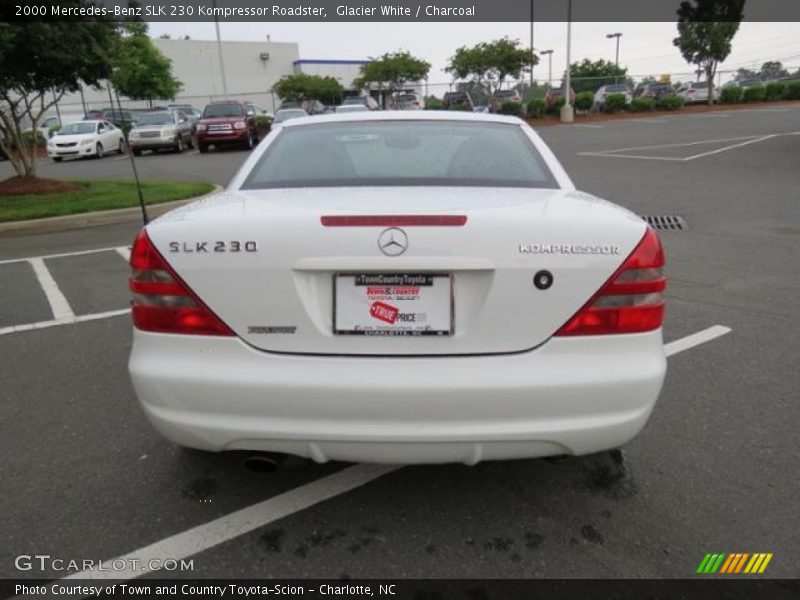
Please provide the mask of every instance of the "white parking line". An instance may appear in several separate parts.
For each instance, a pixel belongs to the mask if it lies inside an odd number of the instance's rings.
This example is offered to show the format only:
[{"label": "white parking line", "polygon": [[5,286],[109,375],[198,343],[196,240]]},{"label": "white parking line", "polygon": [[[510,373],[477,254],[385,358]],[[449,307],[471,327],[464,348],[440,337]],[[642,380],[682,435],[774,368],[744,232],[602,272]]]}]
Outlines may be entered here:
[{"label": "white parking line", "polygon": [[130,313],[131,308],[122,309],[98,313],[76,316],[67,319],[44,321],[0,328],[0,336],[19,332],[49,328],[50,327],[79,323],[110,318]]},{"label": "white parking line", "polygon": [[29,261],[49,303],[55,321],[70,321],[75,317],[74,313],[65,297],[45,265],[42,258],[34,258]]},{"label": "white parking line", "polygon": [[29,262],[32,260],[39,259],[46,260],[56,258],[76,256],[105,252],[115,251],[118,247],[105,247],[101,248],[81,251],[68,252],[46,255],[35,257],[29,257],[10,259],[0,260],[0,265],[22,262]]},{"label": "white parking line", "polygon": [[599,125],[587,124],[574,124],[569,126],[577,128],[600,129],[603,129],[603,126]]},{"label": "white parking line", "polygon": [[115,248],[116,252],[127,262],[129,262],[130,258],[130,251],[131,251],[129,247],[124,246],[122,247]]},{"label": "white parking line", "polygon": [[729,333],[732,330],[726,326],[716,325],[709,328],[664,345],[665,355],[669,357],[717,338]]},{"label": "white parking line", "polygon": [[[161,561],[166,557],[176,560],[187,558],[329,499],[357,488],[399,469],[401,465],[381,465],[359,464],[268,499],[154,543],[125,555],[104,561],[99,569],[72,574],[64,579],[110,579],[125,581],[150,573],[150,561]],[[668,357],[712,340],[731,331],[728,327],[718,325],[667,344],[664,348]],[[116,563],[128,565],[124,570],[113,570],[112,565]],[[132,568],[134,558],[139,570]]]}]

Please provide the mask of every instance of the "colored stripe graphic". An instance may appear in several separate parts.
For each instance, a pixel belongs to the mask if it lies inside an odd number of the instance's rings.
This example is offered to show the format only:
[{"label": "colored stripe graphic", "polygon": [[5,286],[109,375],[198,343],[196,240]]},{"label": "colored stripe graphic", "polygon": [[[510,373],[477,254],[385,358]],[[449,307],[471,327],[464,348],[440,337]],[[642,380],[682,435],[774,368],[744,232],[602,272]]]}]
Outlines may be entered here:
[{"label": "colored stripe graphic", "polygon": [[773,553],[708,553],[704,557],[697,569],[695,573],[704,574],[713,574],[717,573],[722,574],[756,574],[764,573],[767,566],[773,557]]}]

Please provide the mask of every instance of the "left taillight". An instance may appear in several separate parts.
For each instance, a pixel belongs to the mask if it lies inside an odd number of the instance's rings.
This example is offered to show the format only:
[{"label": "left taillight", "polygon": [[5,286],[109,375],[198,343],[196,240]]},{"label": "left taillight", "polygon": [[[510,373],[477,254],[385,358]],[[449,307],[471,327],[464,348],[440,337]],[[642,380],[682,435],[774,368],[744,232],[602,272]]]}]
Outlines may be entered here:
[{"label": "left taillight", "polygon": [[664,293],[666,281],[663,271],[665,260],[662,246],[656,232],[648,226],[642,239],[622,265],[594,296],[558,331],[557,336],[607,335],[612,334],[641,333],[657,329],[662,326],[664,311]]},{"label": "left taillight", "polygon": [[134,327],[143,331],[178,334],[228,336],[235,335],[232,330],[207,307],[178,276],[151,242],[146,230],[142,229],[136,237],[130,256],[130,264],[132,271],[129,286],[133,295],[132,304],[132,314]]}]

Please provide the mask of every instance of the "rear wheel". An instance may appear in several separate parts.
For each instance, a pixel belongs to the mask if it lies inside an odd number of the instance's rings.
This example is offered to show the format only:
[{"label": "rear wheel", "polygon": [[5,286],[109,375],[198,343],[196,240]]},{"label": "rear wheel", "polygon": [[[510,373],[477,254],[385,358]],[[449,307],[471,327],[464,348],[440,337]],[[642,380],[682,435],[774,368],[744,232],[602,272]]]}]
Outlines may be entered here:
[{"label": "rear wheel", "polygon": [[202,153],[207,153],[208,151],[208,147],[206,144],[202,143],[198,143],[197,147],[199,152]]},{"label": "rear wheel", "polygon": [[102,144],[98,142],[96,145],[96,151],[95,156],[98,160],[104,156],[104,150]]}]

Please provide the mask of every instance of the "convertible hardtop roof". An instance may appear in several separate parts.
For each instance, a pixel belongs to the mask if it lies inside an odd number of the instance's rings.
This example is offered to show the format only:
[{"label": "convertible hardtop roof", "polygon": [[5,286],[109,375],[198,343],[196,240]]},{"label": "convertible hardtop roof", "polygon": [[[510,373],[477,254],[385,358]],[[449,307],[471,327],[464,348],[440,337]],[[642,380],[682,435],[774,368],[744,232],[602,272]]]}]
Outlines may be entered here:
[{"label": "convertible hardtop roof", "polygon": [[491,114],[487,113],[476,113],[461,111],[371,111],[365,112],[339,113],[296,118],[279,124],[286,128],[318,124],[342,122],[381,121],[454,121],[480,123],[495,123],[520,126],[525,123],[517,117]]}]

